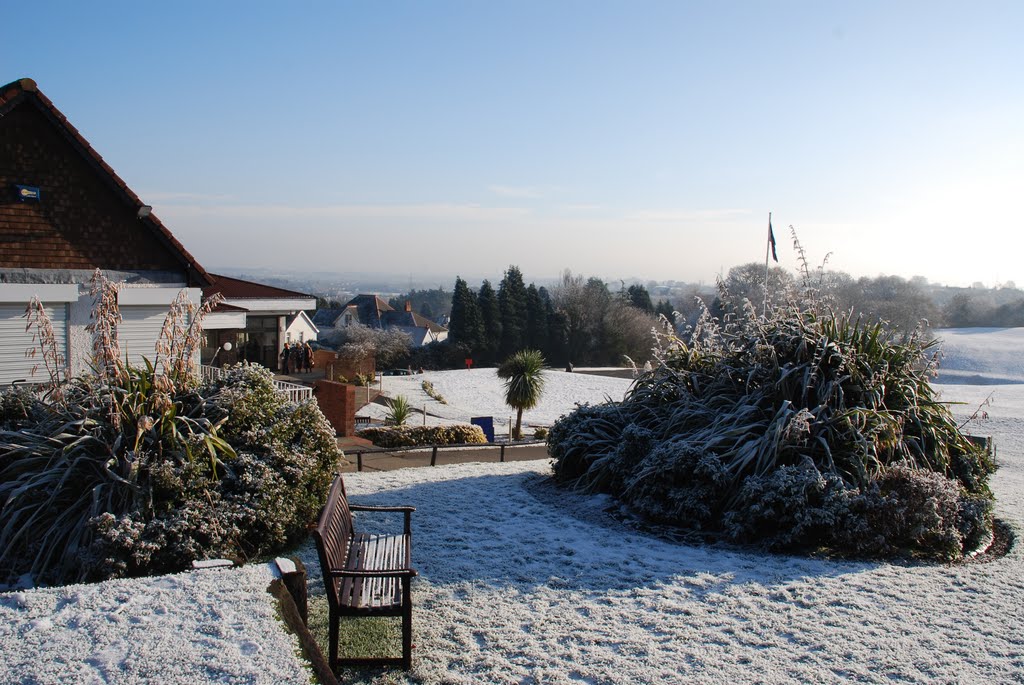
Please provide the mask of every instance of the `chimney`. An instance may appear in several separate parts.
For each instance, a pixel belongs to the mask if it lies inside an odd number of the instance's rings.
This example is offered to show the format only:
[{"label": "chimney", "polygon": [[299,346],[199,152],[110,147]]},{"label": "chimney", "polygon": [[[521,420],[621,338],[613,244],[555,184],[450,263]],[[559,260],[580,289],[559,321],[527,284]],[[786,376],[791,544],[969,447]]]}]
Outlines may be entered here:
[{"label": "chimney", "polygon": [[412,310],[411,304],[411,300],[406,300],[404,306],[404,311],[407,312],[411,312]]}]

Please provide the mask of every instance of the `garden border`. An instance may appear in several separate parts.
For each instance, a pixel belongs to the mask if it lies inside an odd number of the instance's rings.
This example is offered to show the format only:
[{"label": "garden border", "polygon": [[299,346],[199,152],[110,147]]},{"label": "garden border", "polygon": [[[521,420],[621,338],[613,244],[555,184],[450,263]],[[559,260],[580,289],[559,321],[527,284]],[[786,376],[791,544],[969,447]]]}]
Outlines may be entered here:
[{"label": "garden border", "polygon": [[346,457],[352,454],[356,455],[357,465],[357,472],[363,471],[363,454],[395,454],[432,449],[430,466],[436,466],[437,454],[440,449],[485,449],[491,447],[500,448],[499,462],[505,462],[505,452],[507,447],[528,446],[546,444],[547,440],[524,440],[522,441],[481,443],[436,444],[390,448],[382,447],[358,448],[353,449],[341,448]]}]

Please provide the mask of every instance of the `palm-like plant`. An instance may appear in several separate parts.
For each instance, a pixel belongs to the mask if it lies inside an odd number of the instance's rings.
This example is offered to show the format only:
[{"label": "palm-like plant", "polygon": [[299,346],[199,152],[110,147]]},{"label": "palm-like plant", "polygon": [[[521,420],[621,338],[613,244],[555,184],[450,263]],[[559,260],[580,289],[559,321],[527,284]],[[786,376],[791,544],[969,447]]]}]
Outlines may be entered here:
[{"label": "palm-like plant", "polygon": [[545,361],[540,351],[527,349],[514,353],[501,364],[497,370],[498,376],[505,381],[506,403],[518,412],[513,436],[520,438],[523,411],[534,407],[538,404],[544,388],[543,368]]},{"label": "palm-like plant", "polygon": [[386,424],[392,426],[403,426],[408,419],[412,410],[411,404],[405,396],[400,395],[390,399],[390,404],[385,421]]}]

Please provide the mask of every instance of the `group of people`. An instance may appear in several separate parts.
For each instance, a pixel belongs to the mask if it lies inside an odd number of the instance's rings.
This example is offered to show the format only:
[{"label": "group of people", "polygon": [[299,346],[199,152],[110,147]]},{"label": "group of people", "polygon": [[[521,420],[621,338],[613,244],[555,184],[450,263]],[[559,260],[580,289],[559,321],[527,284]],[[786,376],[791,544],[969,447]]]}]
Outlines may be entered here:
[{"label": "group of people", "polygon": [[309,373],[314,366],[313,351],[308,342],[304,342],[296,343],[293,348],[290,343],[286,342],[280,355],[280,373],[287,374],[292,372],[299,373]]}]

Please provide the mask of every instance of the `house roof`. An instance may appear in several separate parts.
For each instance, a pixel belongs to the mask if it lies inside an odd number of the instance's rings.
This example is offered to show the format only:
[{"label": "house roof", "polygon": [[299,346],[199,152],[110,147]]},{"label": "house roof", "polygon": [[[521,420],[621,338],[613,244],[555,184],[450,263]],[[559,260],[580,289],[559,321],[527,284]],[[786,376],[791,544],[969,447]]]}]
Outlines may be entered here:
[{"label": "house roof", "polygon": [[245,308],[233,305],[227,303],[222,301],[215,306],[211,311],[220,312],[248,312]]},{"label": "house roof", "polygon": [[203,290],[204,298],[218,293],[227,298],[235,299],[254,298],[264,299],[271,298],[313,298],[314,296],[300,292],[217,274],[210,274],[212,281],[210,285],[206,286]]},{"label": "house roof", "polygon": [[288,317],[286,325],[286,330],[290,328],[294,324],[297,319],[302,319],[312,328],[314,332],[319,333],[319,329],[305,312],[300,310],[298,313],[292,316]]},{"label": "house roof", "polygon": [[393,310],[384,313],[382,318],[385,326],[397,326],[423,328],[427,329],[435,333],[446,332],[446,328],[427,318],[414,312]]},{"label": "house roof", "polygon": [[359,322],[367,326],[381,328],[385,325],[382,316],[386,312],[390,312],[395,310],[384,300],[379,296],[371,294],[360,294],[355,297],[346,304],[344,308],[353,307],[357,307]]},{"label": "house roof", "polygon": [[333,327],[338,318],[344,313],[346,308],[318,308],[312,318],[312,323],[317,326]]},{"label": "house roof", "polygon": [[[135,215],[145,204],[112,169],[68,120],[40,90],[32,79],[24,78],[0,87],[0,121],[6,119],[14,112],[23,107],[33,108],[42,114],[81,157],[95,173]],[[153,213],[137,220],[139,224],[157,240],[186,273],[190,282],[203,287],[211,282],[211,277],[195,259]],[[39,234],[38,227],[15,215],[4,215],[0,220],[23,226],[24,242],[35,240]],[[54,246],[43,244],[43,252],[55,253]],[[61,259],[61,254],[51,254],[48,259]],[[67,254],[82,257],[70,249]],[[16,237],[12,244],[18,243],[21,238]],[[12,248],[9,252],[13,255],[16,251]],[[58,239],[51,237],[50,242]]]}]

